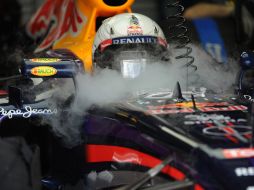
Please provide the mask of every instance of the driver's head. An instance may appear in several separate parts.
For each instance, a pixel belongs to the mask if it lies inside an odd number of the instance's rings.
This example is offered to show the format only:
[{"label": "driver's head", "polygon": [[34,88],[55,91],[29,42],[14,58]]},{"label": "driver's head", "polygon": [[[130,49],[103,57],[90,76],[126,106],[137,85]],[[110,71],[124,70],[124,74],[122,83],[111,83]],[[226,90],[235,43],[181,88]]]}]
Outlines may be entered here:
[{"label": "driver's head", "polygon": [[146,66],[146,64],[157,62],[163,58],[167,49],[167,42],[164,35],[162,30],[159,25],[149,18],[143,15],[135,13],[124,13],[109,18],[104,21],[98,30],[94,40],[93,51],[93,61],[95,66],[103,68],[109,68],[119,70],[125,78],[134,78],[138,76]]}]

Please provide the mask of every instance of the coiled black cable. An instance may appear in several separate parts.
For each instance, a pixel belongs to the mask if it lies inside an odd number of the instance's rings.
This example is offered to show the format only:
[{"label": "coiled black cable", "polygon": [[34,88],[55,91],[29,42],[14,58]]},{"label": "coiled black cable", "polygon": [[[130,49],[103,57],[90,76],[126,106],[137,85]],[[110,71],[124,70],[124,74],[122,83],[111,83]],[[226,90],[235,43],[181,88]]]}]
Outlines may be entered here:
[{"label": "coiled black cable", "polygon": [[192,51],[192,48],[186,45],[190,42],[190,39],[188,35],[187,34],[188,30],[186,26],[184,24],[186,20],[182,15],[184,8],[180,3],[180,1],[176,0],[176,2],[172,3],[167,3],[166,7],[169,9],[173,8],[177,11],[172,15],[165,16],[167,20],[171,20],[174,22],[173,24],[169,26],[169,30],[170,34],[169,39],[172,39],[176,41],[177,42],[176,49],[186,49],[186,53],[179,55],[174,58],[178,59],[182,59],[184,58],[188,60],[188,61],[186,64],[187,67],[191,66],[192,67],[196,70],[197,70],[197,66],[193,65],[194,61],[195,60],[193,56],[190,55]]},{"label": "coiled black cable", "polygon": [[188,86],[188,78],[189,72],[188,68],[192,68],[191,72],[195,72],[197,70],[197,66],[193,64],[195,60],[193,56],[190,55],[192,51],[192,47],[186,46],[189,44],[190,40],[189,36],[187,35],[188,29],[184,24],[186,20],[182,15],[183,15],[184,7],[181,5],[179,0],[175,0],[175,2],[172,2],[172,0],[168,0],[166,6],[167,10],[172,14],[166,15],[166,20],[170,22],[170,24],[168,27],[169,31],[169,35],[168,40],[172,41],[171,40],[176,42],[176,46],[174,48],[179,50],[186,49],[186,52],[176,56],[175,59],[177,60],[182,59],[186,59],[186,64],[183,66],[187,67],[187,88]]}]

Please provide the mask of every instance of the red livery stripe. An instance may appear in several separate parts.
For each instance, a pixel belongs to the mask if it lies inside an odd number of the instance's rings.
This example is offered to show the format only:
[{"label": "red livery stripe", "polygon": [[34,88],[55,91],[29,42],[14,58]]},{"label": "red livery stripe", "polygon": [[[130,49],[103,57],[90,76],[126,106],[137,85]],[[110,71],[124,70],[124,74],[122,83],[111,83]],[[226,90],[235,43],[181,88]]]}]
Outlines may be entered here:
[{"label": "red livery stripe", "polygon": [[[136,164],[150,168],[154,167],[162,162],[163,161],[159,159],[147,154],[138,151],[130,148],[116,146],[104,145],[91,145],[91,144],[86,146],[87,156],[87,162],[93,163],[100,162],[126,162]],[[173,167],[168,165],[162,171],[162,173],[166,174],[173,178],[177,180],[184,180],[186,175],[179,170]]]}]

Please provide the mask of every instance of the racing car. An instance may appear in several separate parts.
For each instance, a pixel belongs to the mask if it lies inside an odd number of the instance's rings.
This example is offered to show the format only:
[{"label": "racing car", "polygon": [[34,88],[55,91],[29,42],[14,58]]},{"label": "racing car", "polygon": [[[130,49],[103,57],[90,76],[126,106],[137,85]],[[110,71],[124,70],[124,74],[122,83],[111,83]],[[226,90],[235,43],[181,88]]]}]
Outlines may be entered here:
[{"label": "racing car", "polygon": [[[39,137],[31,140],[41,145],[42,155],[43,175],[50,175],[54,178],[42,178],[43,185],[50,189],[59,189],[64,188],[64,184],[76,175],[85,180],[85,186],[89,189],[189,189],[199,190],[206,189],[226,189],[235,190],[244,189],[249,190],[254,189],[253,132],[253,94],[251,78],[254,65],[254,52],[243,52],[240,62],[241,68],[238,78],[238,88],[235,94],[217,94],[208,92],[203,88],[183,91],[178,81],[173,89],[162,89],[154,91],[142,91],[123,100],[100,105],[93,104],[88,110],[83,110],[81,116],[73,117],[80,120],[79,127],[71,125],[75,123],[70,117],[72,113],[70,108],[77,99],[76,95],[80,87],[77,76],[91,70],[93,64],[87,60],[92,56],[91,35],[82,47],[86,47],[90,53],[88,57],[83,54],[78,43],[81,37],[73,35],[70,39],[72,31],[63,23],[59,26],[50,30],[43,43],[51,41],[46,47],[53,46],[53,50],[48,51],[43,57],[36,57],[24,59],[21,70],[22,76],[19,80],[24,81],[17,86],[10,85],[8,92],[1,95],[0,115],[1,136],[17,134],[21,134],[29,128],[33,132],[32,136],[42,128],[50,138],[50,142],[39,131]],[[160,28],[156,25],[152,31],[160,37],[140,37],[145,31],[141,24],[142,16],[132,13],[125,13],[123,18],[127,18],[131,27],[127,30],[131,35],[127,38],[118,38],[106,43],[102,40],[104,47],[99,42],[96,47],[100,49],[101,55],[106,48],[124,42],[131,42],[131,48],[134,40],[142,40],[153,44],[160,45],[162,53],[166,45],[163,35],[159,32]],[[76,149],[64,147],[60,137],[54,137],[54,129],[47,121],[58,121],[60,115],[59,128],[64,127],[65,122],[73,128],[78,128],[79,134],[82,140],[78,145]],[[89,6],[96,4],[97,8],[89,19],[86,27],[95,29],[94,17],[96,10],[100,10],[98,3],[102,3],[112,15],[126,10],[130,11],[129,6],[133,1],[119,1],[119,3],[103,0],[105,1],[87,1]],[[57,85],[62,85],[61,79],[72,79],[74,87],[67,99],[59,103],[57,109],[53,108],[56,94],[55,89]],[[56,7],[67,6],[72,14],[76,15],[74,22],[82,21],[85,17],[80,16],[80,11],[85,10],[84,1],[56,1]],[[127,72],[122,66],[120,70],[127,79],[135,77],[142,71],[143,66],[135,66],[128,58],[127,65]],[[144,61],[147,55],[142,53],[131,54]],[[60,26],[66,26],[64,35],[59,35],[58,29],[64,29]],[[55,166],[64,160],[68,160],[59,169]],[[45,7],[52,7],[52,1],[46,1]],[[113,37],[117,29],[108,30]],[[108,26],[112,20],[108,19],[103,23]],[[105,56],[99,56],[98,64],[100,67],[100,62]],[[31,78],[42,78],[39,83]],[[119,65],[108,65],[112,68],[119,68]],[[54,44],[52,37],[56,37],[58,41]],[[120,50],[119,55],[126,52]],[[75,7],[74,11],[69,7]],[[58,11],[58,17],[62,18]],[[50,165],[48,160],[53,161]],[[40,95],[46,91],[47,94]],[[73,5],[78,5],[78,9]]]}]

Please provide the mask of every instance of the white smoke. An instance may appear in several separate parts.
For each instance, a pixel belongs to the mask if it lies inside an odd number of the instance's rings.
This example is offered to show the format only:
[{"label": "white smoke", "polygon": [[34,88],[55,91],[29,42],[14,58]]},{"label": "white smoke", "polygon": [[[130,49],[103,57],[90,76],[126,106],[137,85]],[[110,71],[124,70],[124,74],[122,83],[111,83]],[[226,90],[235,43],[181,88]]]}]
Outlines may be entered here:
[{"label": "white smoke", "polygon": [[141,74],[139,78],[133,79],[124,79],[120,73],[116,71],[108,69],[104,69],[96,72],[93,76],[90,75],[78,76],[78,99],[82,101],[82,105],[85,108],[89,107],[92,104],[101,104],[110,103],[122,100],[132,95],[146,91],[156,90],[164,88],[171,89],[176,81],[182,80],[181,73],[177,70],[180,69],[176,66],[157,64],[151,64],[153,65],[148,65],[145,72]]},{"label": "white smoke", "polygon": [[198,66],[197,67],[197,71],[191,74],[190,72],[189,76],[189,80],[187,84],[199,87],[201,86],[206,87],[206,88],[214,93],[233,93],[234,91],[235,84],[237,73],[239,69],[238,65],[237,60],[236,60],[232,58],[228,58],[228,63],[219,63],[209,55],[200,47],[195,45],[191,45],[192,49],[192,53],[191,54],[195,59],[194,65]]},{"label": "white smoke", "polygon": [[[194,64],[198,67],[197,71],[193,73],[193,69],[189,68],[188,81],[187,80],[187,70],[185,66],[187,59],[178,60],[171,58],[171,60],[168,64],[162,63],[155,63],[147,66],[146,71],[141,74],[137,79],[124,79],[118,71],[108,69],[98,70],[92,75],[88,74],[77,76],[77,92],[73,102],[70,107],[66,115],[61,115],[60,119],[54,119],[51,124],[55,133],[64,140],[67,145],[72,146],[80,142],[81,138],[80,133],[80,126],[82,123],[87,110],[94,104],[103,105],[110,103],[122,101],[131,96],[146,91],[154,91],[164,89],[173,89],[177,81],[179,81],[184,91],[188,87],[204,87],[209,89],[216,93],[222,93],[232,89],[235,79],[237,70],[236,61],[230,61],[230,67],[225,68],[218,64],[200,48],[193,45],[192,47],[193,51],[191,55],[196,58]],[[53,102],[62,102],[66,100],[64,91],[67,92],[73,91],[73,84],[68,83],[61,87],[61,89]],[[170,56],[174,57],[180,53],[172,50]],[[53,106],[57,106],[54,103]]]}]

